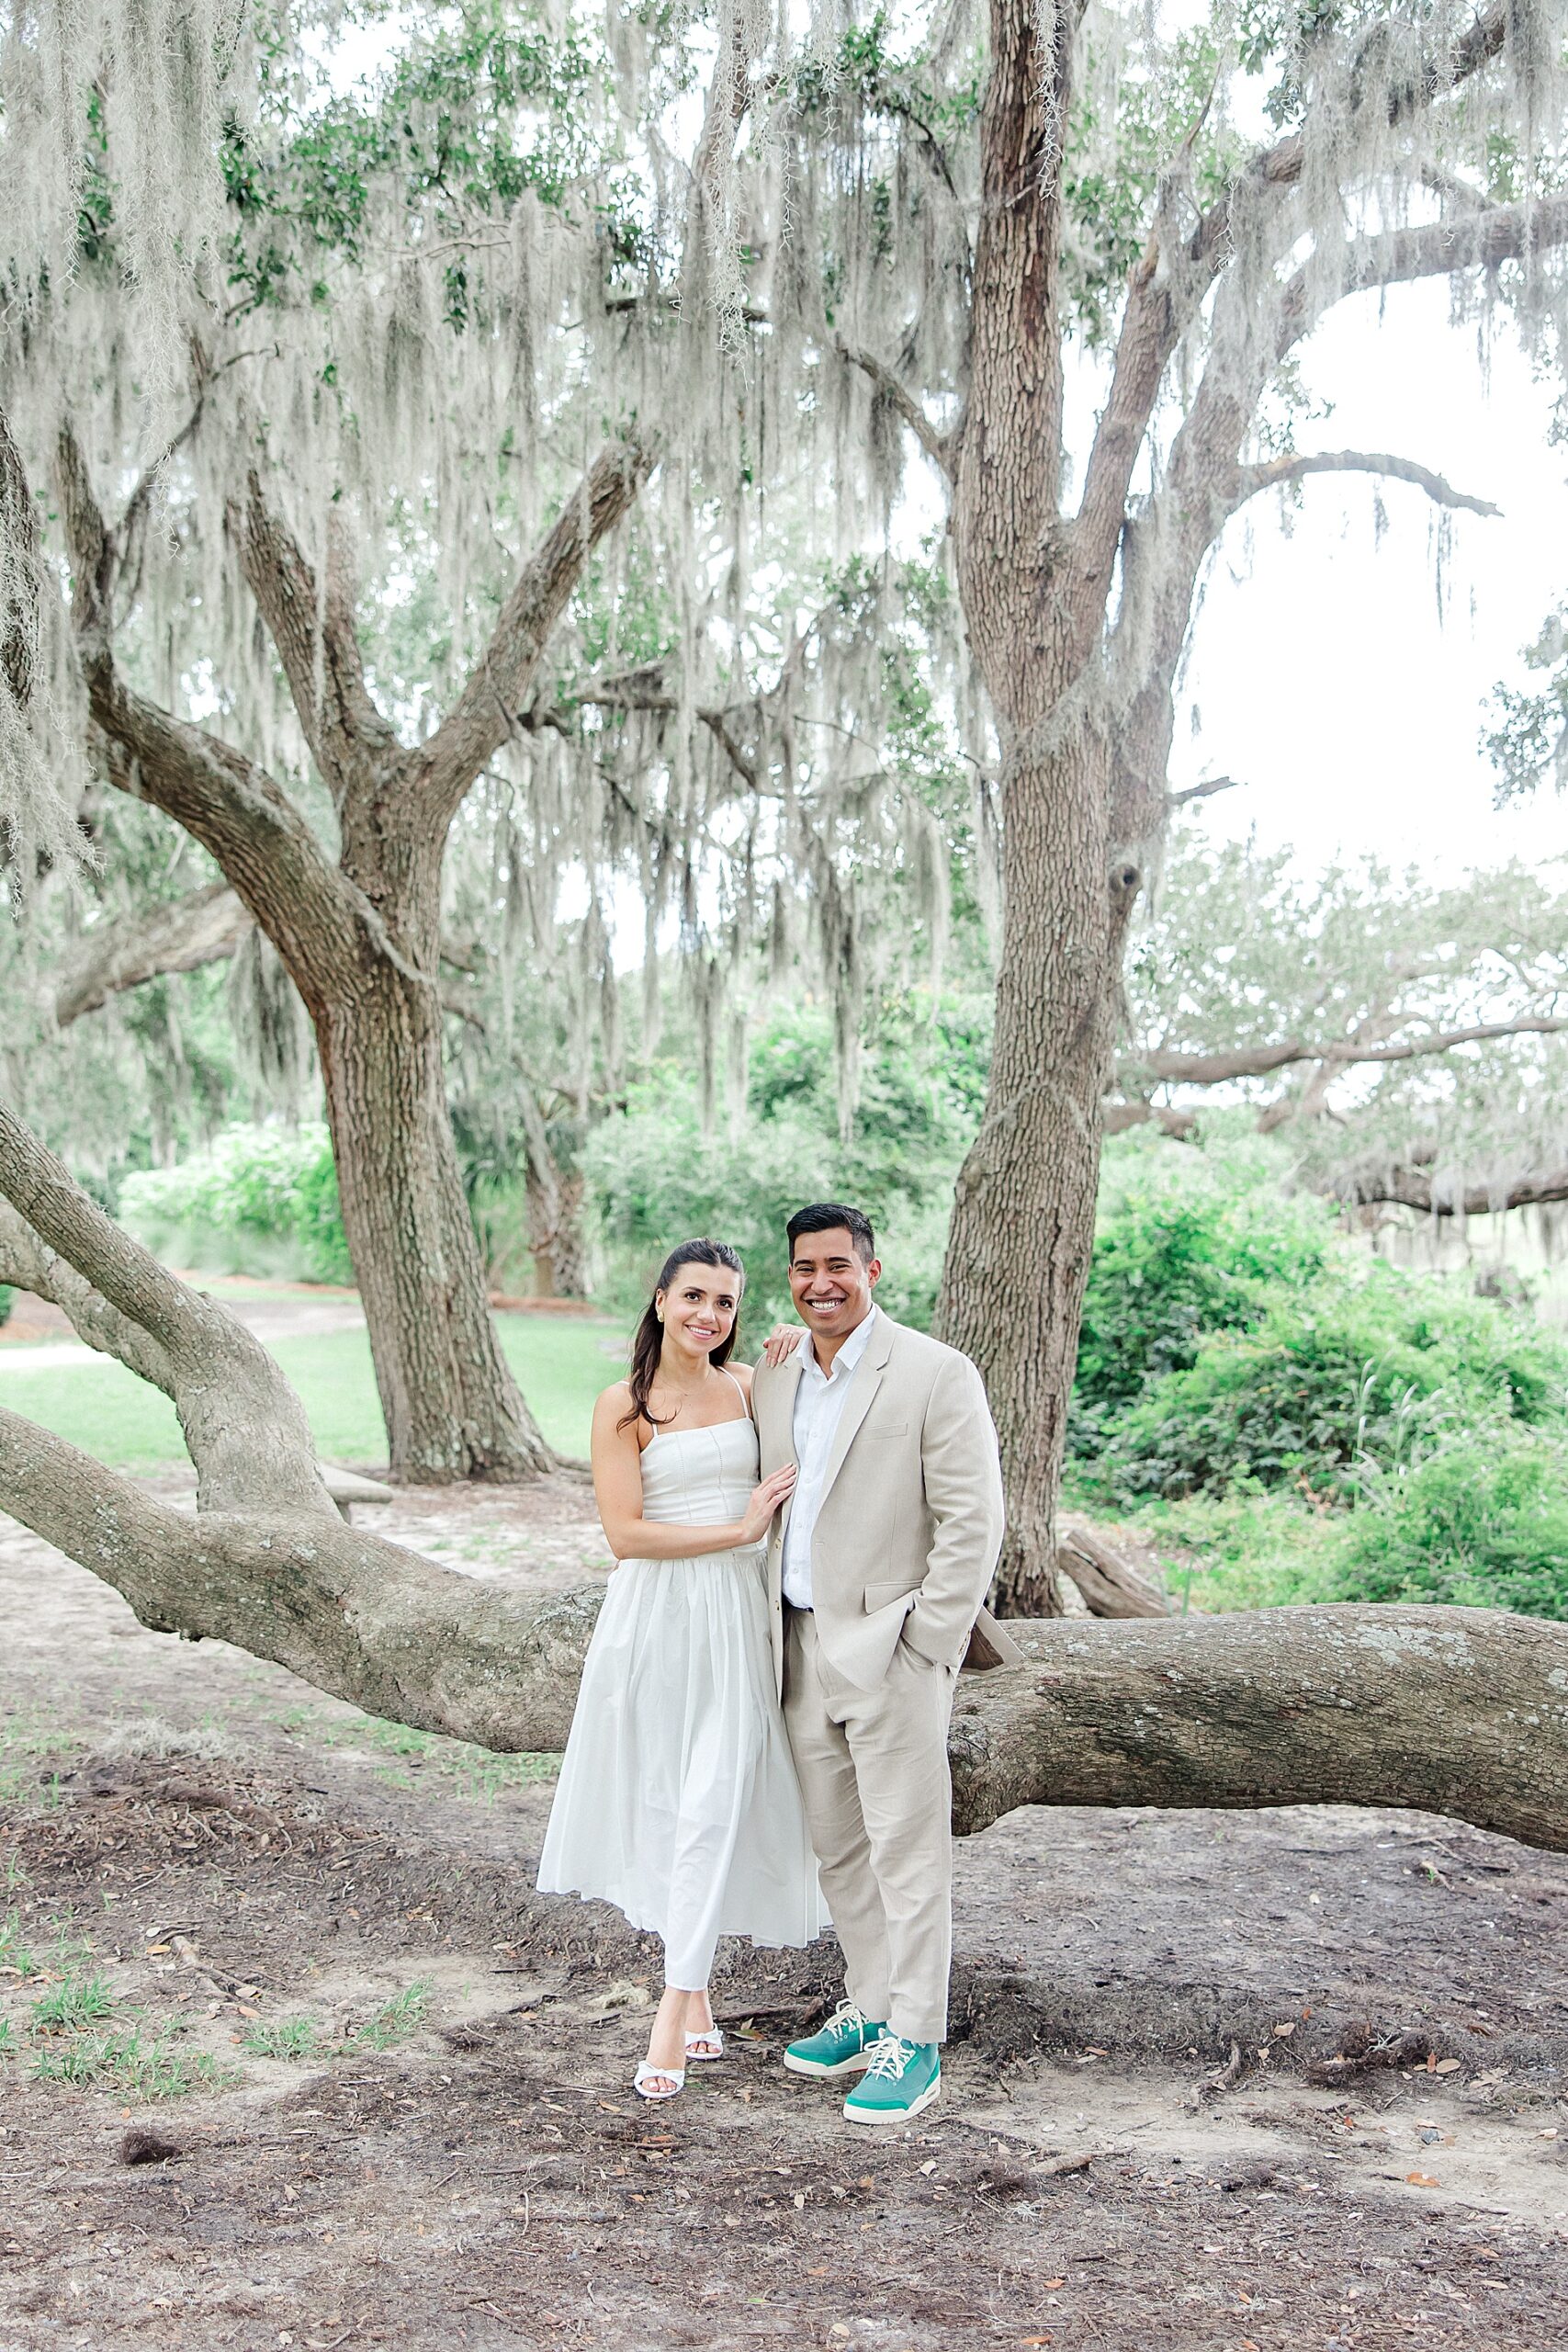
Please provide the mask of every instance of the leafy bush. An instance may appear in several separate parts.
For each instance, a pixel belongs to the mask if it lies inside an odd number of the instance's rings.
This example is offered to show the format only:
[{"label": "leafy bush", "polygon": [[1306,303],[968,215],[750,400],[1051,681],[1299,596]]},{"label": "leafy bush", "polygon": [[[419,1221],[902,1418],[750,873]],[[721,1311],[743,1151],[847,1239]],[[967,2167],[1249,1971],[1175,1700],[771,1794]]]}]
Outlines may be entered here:
[{"label": "leafy bush", "polygon": [[1370,1478],[1364,1500],[1347,1523],[1333,1560],[1333,1598],[1376,1602],[1436,1602],[1499,1606],[1541,1617],[1568,1620],[1568,1461],[1559,1431],[1530,1429],[1507,1420],[1455,1434],[1424,1459]]},{"label": "leafy bush", "polygon": [[127,1175],[120,1191],[120,1215],[132,1233],[163,1254],[220,1271],[289,1275],[321,1282],[350,1283],[355,1280],[343,1228],[336,1175],[328,1130],[321,1124],[302,1124],[295,1128],[233,1125],[221,1133],[209,1148],[174,1168]]},{"label": "leafy bush", "polygon": [[1568,1381],[1568,1349],[1553,1335],[1436,1278],[1413,1278],[1377,1265],[1360,1284],[1332,1269],[1309,1288],[1271,1306],[1251,1331],[1212,1333],[1201,1341],[1192,1365],[1153,1381],[1107,1430],[1095,1476],[1109,1490],[1128,1502],[1145,1496],[1224,1495],[1240,1482],[1292,1487],[1311,1498],[1348,1501],[1368,1466],[1387,1469],[1416,1460],[1446,1427],[1495,1421],[1532,1424],[1560,1415]]},{"label": "leafy bush", "polygon": [[1303,1291],[1323,1274],[1330,1256],[1332,1210],[1325,1202],[1285,1198],[1269,1166],[1257,1167],[1248,1154],[1218,1166],[1195,1153],[1183,1160],[1152,1159],[1141,1140],[1109,1155],[1083,1314],[1069,1441],[1076,1452],[1092,1450],[1111,1416],[1167,1373],[1191,1367],[1208,1333],[1254,1329],[1280,1293]]},{"label": "leafy bush", "polygon": [[0,1327],[3,1327],[9,1317],[14,1303],[15,1294],[13,1288],[0,1283]]},{"label": "leafy bush", "polygon": [[792,1006],[779,1012],[752,1046],[746,1106],[739,1122],[703,1134],[694,1079],[683,1069],[667,1067],[632,1094],[627,1107],[593,1129],[581,1159],[604,1265],[600,1295],[621,1312],[639,1306],[668,1248],[689,1235],[708,1234],[737,1246],[749,1268],[746,1330],[756,1342],[779,1313],[793,1313],[784,1277],[784,1226],[792,1211],[813,1199],[842,1199],[863,1208],[874,1222],[885,1272],[877,1295],[894,1316],[923,1327],[931,1317],[955,1175],[984,1086],[984,1023],[964,1003],[897,997],[878,1007],[863,1056],[859,1101],[850,1136],[840,1136],[830,1023],[819,1007]]}]

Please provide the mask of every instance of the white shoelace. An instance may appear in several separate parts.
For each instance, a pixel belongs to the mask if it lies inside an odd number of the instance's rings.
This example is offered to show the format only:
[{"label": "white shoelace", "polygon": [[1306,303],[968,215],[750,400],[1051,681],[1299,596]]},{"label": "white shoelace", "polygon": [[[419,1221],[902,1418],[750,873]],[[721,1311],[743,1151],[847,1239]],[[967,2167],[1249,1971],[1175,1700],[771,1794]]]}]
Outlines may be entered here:
[{"label": "white shoelace", "polygon": [[914,2053],[914,2046],[890,2035],[884,2035],[876,2045],[865,2073],[867,2078],[877,2076],[898,2081]]}]

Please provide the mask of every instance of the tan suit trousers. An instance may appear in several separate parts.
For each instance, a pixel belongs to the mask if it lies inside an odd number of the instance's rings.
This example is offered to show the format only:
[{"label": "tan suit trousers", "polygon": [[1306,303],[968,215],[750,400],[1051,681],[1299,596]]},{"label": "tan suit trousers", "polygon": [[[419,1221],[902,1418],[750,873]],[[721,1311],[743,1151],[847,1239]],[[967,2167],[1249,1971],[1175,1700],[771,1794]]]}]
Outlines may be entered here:
[{"label": "tan suit trousers", "polygon": [[846,1961],[846,1993],[866,2017],[912,2042],[940,2042],[944,2039],[951,1951],[951,1789],[946,1744],[955,1673],[899,1642],[883,1681],[873,1690],[859,1690],[836,1673],[821,1650],[813,1613],[786,1607],[784,1711],[826,1900]]}]

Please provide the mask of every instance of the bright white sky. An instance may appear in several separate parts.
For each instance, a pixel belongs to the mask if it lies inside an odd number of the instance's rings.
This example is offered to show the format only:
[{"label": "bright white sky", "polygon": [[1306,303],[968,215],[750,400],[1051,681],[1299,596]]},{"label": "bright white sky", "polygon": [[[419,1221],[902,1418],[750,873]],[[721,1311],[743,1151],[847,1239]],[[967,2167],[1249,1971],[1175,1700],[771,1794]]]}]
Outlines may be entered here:
[{"label": "bright white sky", "polygon": [[1493,810],[1493,771],[1479,747],[1486,702],[1498,680],[1522,681],[1521,650],[1568,592],[1568,451],[1549,446],[1551,385],[1537,380],[1506,327],[1483,368],[1474,326],[1450,325],[1446,282],[1392,288],[1382,304],[1373,294],[1341,305],[1305,349],[1305,373],[1313,393],[1334,403],[1333,415],[1297,432],[1302,448],[1383,450],[1416,459],[1505,511],[1499,520],[1458,514],[1439,617],[1432,533],[1437,509],[1413,486],[1384,484],[1387,532],[1375,543],[1372,483],[1352,476],[1311,479],[1287,525],[1276,499],[1261,499],[1229,528],[1191,639],[1185,703],[1171,767],[1174,785],[1230,774],[1247,785],[1201,807],[1211,838],[1256,831],[1266,847],[1290,842],[1311,866],[1370,852],[1399,866],[1411,860],[1445,877],[1513,856],[1534,860],[1568,852],[1568,803],[1547,788],[1520,808]]}]

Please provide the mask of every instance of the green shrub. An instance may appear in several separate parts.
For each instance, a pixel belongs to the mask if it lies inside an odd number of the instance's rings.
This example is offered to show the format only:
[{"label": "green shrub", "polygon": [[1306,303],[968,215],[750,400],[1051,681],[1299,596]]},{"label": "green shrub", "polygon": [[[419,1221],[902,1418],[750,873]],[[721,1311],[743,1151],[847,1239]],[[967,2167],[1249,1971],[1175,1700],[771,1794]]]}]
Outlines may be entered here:
[{"label": "green shrub", "polygon": [[1331,1597],[1347,1600],[1492,1605],[1551,1619],[1568,1620],[1568,1461],[1560,1433],[1505,1420],[1457,1433],[1420,1461],[1370,1476],[1361,1504],[1348,1521],[1334,1556]]},{"label": "green shrub", "polygon": [[0,1283],[0,1327],[4,1326],[14,1306],[15,1293],[12,1287]]},{"label": "green shrub", "polygon": [[593,1128],[581,1159],[604,1272],[596,1294],[622,1313],[639,1308],[667,1249],[685,1237],[705,1234],[732,1242],[747,1263],[746,1344],[757,1343],[778,1314],[793,1315],[784,1273],[784,1226],[791,1212],[810,1200],[840,1199],[863,1208],[874,1221],[885,1270],[878,1295],[892,1315],[923,1328],[931,1318],[955,1177],[983,1091],[985,1029],[978,1013],[962,999],[931,1003],[915,994],[890,997],[874,1009],[862,1057],[859,1101],[848,1138],[840,1134],[831,1025],[825,1011],[808,1004],[782,1008],[751,1046],[746,1105],[738,1123],[720,1115],[712,1133],[704,1135],[694,1080],[686,1068],[669,1065],[632,1093],[627,1107]]},{"label": "green shrub", "polygon": [[1129,1503],[1145,1496],[1224,1495],[1239,1483],[1293,1487],[1308,1497],[1348,1502],[1366,1466],[1388,1469],[1420,1457],[1444,1429],[1498,1419],[1530,1424],[1561,1415],[1568,1376],[1568,1349],[1553,1335],[1436,1278],[1405,1277],[1380,1265],[1359,1285],[1334,1273],[1269,1308],[1251,1331],[1212,1333],[1201,1341],[1192,1365],[1153,1381],[1106,1431],[1092,1475],[1102,1487]]},{"label": "green shrub", "polygon": [[287,1274],[321,1282],[352,1283],[354,1277],[343,1228],[335,1169],[327,1128],[310,1122],[294,1128],[236,1126],[224,1130],[209,1148],[172,1169],[137,1172],[124,1178],[119,1215],[132,1233],[163,1254],[227,1272]]},{"label": "green shrub", "polygon": [[1332,1209],[1325,1202],[1284,1197],[1272,1170],[1247,1155],[1219,1165],[1196,1153],[1173,1163],[1167,1145],[1159,1160],[1136,1146],[1109,1154],[1084,1306],[1069,1442],[1077,1453],[1093,1449],[1108,1419],[1164,1374],[1191,1366],[1207,1334],[1256,1327],[1280,1293],[1304,1290],[1323,1274],[1333,1249]]}]

